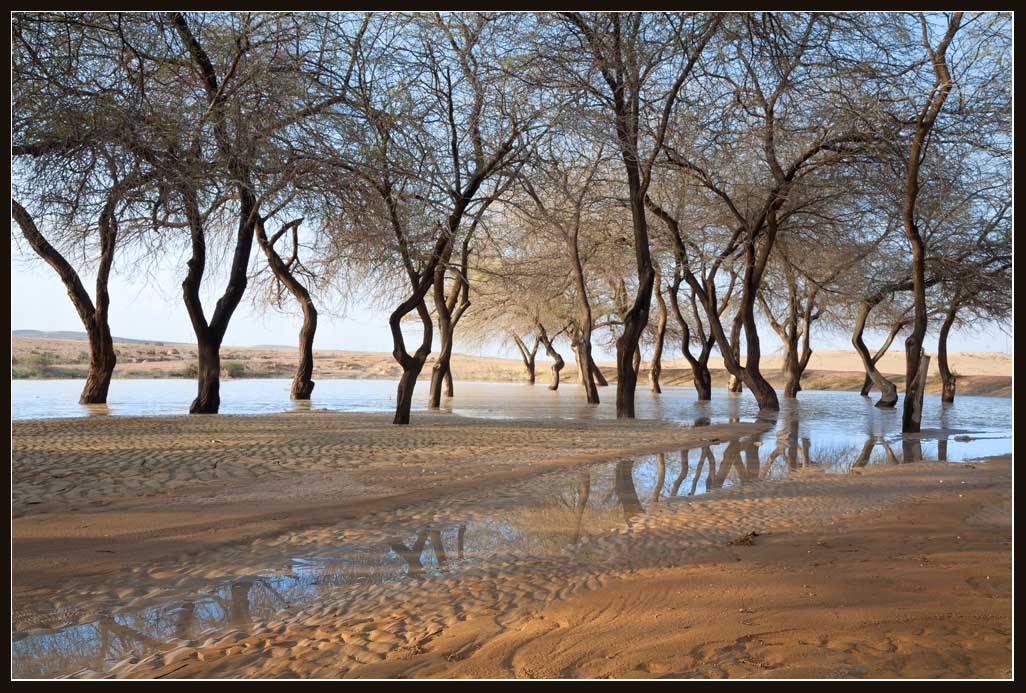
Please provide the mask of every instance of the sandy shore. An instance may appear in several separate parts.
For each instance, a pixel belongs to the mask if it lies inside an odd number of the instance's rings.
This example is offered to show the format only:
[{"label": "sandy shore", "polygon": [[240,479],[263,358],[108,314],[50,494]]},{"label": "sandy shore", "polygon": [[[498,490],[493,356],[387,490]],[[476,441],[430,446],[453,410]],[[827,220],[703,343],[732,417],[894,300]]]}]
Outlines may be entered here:
[{"label": "sandy shore", "polygon": [[[1011,667],[1011,460],[1007,457],[974,464],[871,465],[845,474],[826,474],[821,467],[793,470],[783,480],[761,481],[647,503],[645,512],[608,520],[588,515],[601,529],[572,552],[548,550],[552,540],[561,548],[568,509],[511,506],[496,516],[533,525],[538,537],[463,568],[417,578],[387,575],[358,589],[326,588],[317,600],[277,621],[255,621],[184,640],[151,643],[151,656],[126,658],[105,676],[141,677],[1007,677]],[[410,531],[460,510],[453,499],[475,497],[503,507],[505,490],[538,481],[530,497],[545,494],[554,474],[570,474],[587,462],[714,444],[765,430],[761,423],[684,428],[660,421],[502,421],[423,415],[411,427],[395,428],[387,415],[299,413],[240,417],[165,417],[19,421],[13,423],[13,629],[28,635],[62,625],[44,618],[92,618],[113,608],[145,608],[220,580],[261,574],[298,552],[314,556],[341,541],[360,544],[361,532],[339,531],[337,522],[349,518],[373,529],[376,517],[397,520]]]},{"label": "sandy shore", "polygon": [[[85,377],[88,355],[84,341],[14,336],[11,341],[15,377]],[[134,343],[118,342],[115,346],[119,356],[114,378],[193,378],[197,351],[195,345],[154,342]],[[958,393],[1011,397],[1012,356],[1002,353],[954,352],[949,354],[950,367],[958,376]],[[317,349],[315,353],[314,379],[398,379],[401,370],[390,354]],[[864,381],[861,361],[853,350],[815,350],[801,384],[807,389],[858,390]],[[226,347],[221,352],[226,377],[230,366],[237,377],[269,377],[292,378],[298,350],[284,347]],[[518,360],[462,354],[453,354],[452,368],[456,379],[485,382],[522,382],[525,376],[524,366]],[[661,382],[665,385],[691,385],[691,370],[683,358],[664,358]],[[878,365],[881,371],[895,382],[900,392],[903,387],[904,355],[899,347],[885,355]],[[762,357],[762,372],[775,387],[783,387],[782,357],[771,353]],[[941,387],[936,356],[932,354],[927,389],[928,393],[939,393]],[[710,360],[715,387],[725,385],[728,377],[719,358]],[[539,353],[536,370],[538,384],[549,383],[549,362]],[[561,376],[565,382],[576,382],[577,375],[571,354],[563,354],[568,363]],[[600,366],[610,383],[616,380],[615,362],[600,362]],[[643,359],[640,382],[647,383],[649,363]],[[421,378],[430,379],[431,356]]]},{"label": "sandy shore", "polygon": [[589,560],[519,560],[426,579],[397,592],[382,585],[306,609],[286,619],[183,643],[140,660],[125,660],[113,672],[122,677],[839,677],[1009,677],[1011,673],[1011,459],[1007,457],[967,466],[932,463],[871,467],[843,476],[809,473],[747,489],[726,489],[661,505],[621,531],[593,542]]},{"label": "sandy shore", "polygon": [[660,421],[505,421],[423,414],[409,427],[395,427],[387,414],[343,414],[323,412],[248,416],[196,416],[14,421],[12,427],[14,598],[19,599],[48,594],[53,585],[105,575],[121,575],[136,566],[171,555],[184,562],[216,546],[247,541],[471,489],[494,487],[555,469],[592,461],[714,443],[739,435],[766,430],[760,423],[687,428]]}]

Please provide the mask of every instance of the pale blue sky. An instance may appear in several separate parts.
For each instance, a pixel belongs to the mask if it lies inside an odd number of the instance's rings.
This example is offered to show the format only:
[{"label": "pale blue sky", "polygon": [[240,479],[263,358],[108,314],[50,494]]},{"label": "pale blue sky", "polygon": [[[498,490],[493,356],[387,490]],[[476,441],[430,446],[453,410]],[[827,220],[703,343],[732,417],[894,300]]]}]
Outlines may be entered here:
[{"label": "pale blue sky", "polygon": [[[181,297],[180,281],[184,267],[168,268],[156,281],[133,278],[131,270],[116,263],[110,289],[111,297],[110,321],[113,334],[118,337],[196,343]],[[50,267],[33,256],[28,256],[12,241],[11,296],[11,329],[66,330],[81,331],[83,327],[60,280]],[[363,351],[390,352],[392,347],[386,314],[368,309],[350,311],[349,317],[324,314],[322,306],[315,347]],[[229,326],[224,343],[233,346],[268,344],[292,345],[296,343],[300,320],[298,315],[284,315],[271,310],[257,310],[248,297],[243,299]],[[994,325],[981,331],[952,333],[949,351],[990,351],[1012,353],[1013,344],[1010,328],[1007,335]],[[823,349],[851,349],[848,335],[813,332],[813,347]],[[456,351],[516,357],[516,351],[496,343],[480,347],[461,345],[457,331]],[[769,328],[759,330],[766,354],[779,351],[779,341]],[[205,287],[204,304],[209,314],[222,285],[219,281],[216,287]],[[667,358],[680,358],[679,350],[669,344]],[[93,279],[84,275],[83,280],[92,295]],[[935,351],[935,342],[931,336],[927,346],[929,352]],[[600,359],[613,359],[613,353],[603,353]]]}]

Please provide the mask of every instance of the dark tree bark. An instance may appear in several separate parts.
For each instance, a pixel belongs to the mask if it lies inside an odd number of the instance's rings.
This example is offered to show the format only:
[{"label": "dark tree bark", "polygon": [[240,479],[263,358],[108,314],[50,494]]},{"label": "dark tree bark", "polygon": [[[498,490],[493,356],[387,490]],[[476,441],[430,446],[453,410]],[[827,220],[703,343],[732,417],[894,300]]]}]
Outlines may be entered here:
[{"label": "dark tree bark", "polygon": [[[265,219],[259,217],[255,231],[257,240],[268,260],[269,265],[276,279],[286,287],[300,306],[303,314],[303,322],[299,335],[299,360],[296,373],[291,386],[291,396],[293,400],[309,400],[315,384],[312,379],[313,365],[313,344],[316,331],[318,314],[308,290],[295,276],[293,268],[298,262],[298,227],[302,219],[295,220],[285,225],[269,239],[265,230]],[[276,242],[291,229],[292,233],[292,253],[288,262],[284,261],[275,249]]]},{"label": "dark tree bark", "polygon": [[876,362],[870,354],[864,341],[863,336],[867,320],[872,309],[882,301],[884,296],[881,291],[872,296],[864,299],[860,304],[853,329],[852,344],[859,355],[868,376],[880,392],[882,397],[874,404],[879,408],[893,408],[896,404],[898,399],[896,386],[880,373],[876,366]]},{"label": "dark tree bark", "polygon": [[[740,339],[742,326],[742,322],[739,315],[733,322],[730,336],[729,349],[733,359],[736,363],[740,364]],[[728,368],[729,375],[727,388],[729,392],[736,393],[742,392],[743,388],[743,381],[741,376],[737,373],[730,373]]]},{"label": "dark tree bark", "polygon": [[90,359],[87,379],[79,400],[83,404],[106,404],[111,377],[117,361],[108,321],[109,297],[108,286],[117,240],[116,206],[122,190],[117,189],[109,195],[99,219],[99,230],[101,246],[101,254],[96,283],[96,301],[94,305],[79,276],[67,261],[41,234],[30,213],[18,202],[12,199],[12,214],[26,239],[35,252],[57,272],[85,328],[90,348]]},{"label": "dark tree bark", "polygon": [[[694,387],[699,401],[707,401],[711,399],[711,375],[708,364],[715,341],[711,336],[706,336],[694,294],[691,295],[691,305],[699,340],[702,347],[697,357],[691,351],[691,329],[680,308],[678,294],[680,285],[683,280],[679,262],[675,266],[675,275],[669,290],[670,305],[681,331],[681,350],[691,369]],[[733,287],[733,281],[727,293],[727,298],[720,308],[721,312],[727,307]]]},{"label": "dark tree bark", "polygon": [[655,342],[650,370],[650,380],[652,392],[661,393],[660,381],[661,369],[661,360],[667,324],[667,306],[661,290],[661,280],[658,273],[654,290],[659,310],[656,328]]},{"label": "dark tree bark", "polygon": [[956,387],[956,378],[949,368],[947,344],[950,331],[960,307],[960,295],[956,292],[945,315],[938,337],[938,366],[942,381],[942,403],[950,403],[954,402]]},{"label": "dark tree bark", "polygon": [[[556,351],[543,325],[540,322],[536,324],[537,333],[537,339],[535,345],[536,349],[539,342],[543,345],[548,356],[553,359],[553,364],[551,368],[551,380],[548,389],[554,391],[558,389],[560,381],[560,371],[564,368],[565,364],[563,359],[560,354]],[[532,365],[533,363],[533,354],[532,356]]]},{"label": "dark tree bark", "polygon": [[[433,368],[429,394],[429,408],[435,409],[439,407],[444,384],[447,397],[453,397],[453,389],[451,373],[451,360],[454,332],[461,318],[471,304],[469,297],[469,258],[471,237],[488,205],[486,202],[478,212],[462,244],[460,268],[456,278],[454,289],[447,298],[445,291],[445,277],[447,270],[448,257],[435,268],[433,290],[440,337],[440,351]],[[531,372],[533,380],[533,366]]]},{"label": "dark tree bark", "polygon": [[638,285],[633,303],[623,318],[623,331],[617,340],[617,418],[635,418],[635,395],[637,376],[634,360],[642,334],[647,325],[655,274],[652,262],[645,203],[655,160],[662,150],[669,119],[678,95],[703,50],[719,26],[720,18],[712,17],[695,38],[695,46],[662,103],[662,112],[651,150],[643,160],[640,155],[640,113],[644,99],[642,79],[637,71],[641,67],[635,63],[630,28],[620,26],[633,18],[628,15],[611,15],[611,35],[599,35],[577,12],[563,14],[583,37],[610,92],[614,128],[626,174],[629,205],[631,211]]},{"label": "dark tree bark", "polygon": [[[527,373],[528,384],[534,385],[536,380],[535,369],[536,356],[541,340],[540,336],[536,337],[534,344],[529,350],[527,346],[519,336],[511,332],[510,334],[519,351]],[[558,385],[558,371],[557,373],[557,387]]]},{"label": "dark tree bark", "polygon": [[[874,367],[887,352],[895,338],[902,328],[908,324],[908,320],[902,315],[892,326],[883,344],[871,358],[870,360]],[[868,396],[873,385],[873,379],[867,370],[863,385],[860,391],[861,396]]]},{"label": "dark tree bark", "polygon": [[916,215],[916,207],[920,188],[919,175],[934,124],[954,84],[946,60],[946,52],[961,24],[962,12],[955,12],[949,17],[947,31],[935,50],[927,41],[926,19],[920,18],[923,25],[923,43],[934,71],[934,84],[922,111],[915,115],[915,127],[906,164],[906,175],[902,205],[902,224],[911,249],[914,308],[914,318],[912,330],[905,342],[906,356],[906,389],[902,417],[902,432],[907,433],[920,431],[921,384],[925,379],[918,371],[923,360],[923,345],[928,325],[928,310],[926,296],[926,270],[927,253],[925,240],[919,230]]},{"label": "dark tree bark", "polygon": [[[225,96],[211,60],[192,32],[183,14],[173,13],[171,20],[192,61],[198,69],[206,95],[217,147],[224,158],[229,176],[236,190],[239,207],[238,230],[226,288],[209,322],[205,317],[199,293],[206,262],[205,222],[200,213],[197,189],[191,181],[183,180],[178,183],[191,236],[192,252],[186,277],[182,284],[184,301],[197,338],[198,354],[197,396],[190,406],[190,413],[217,413],[219,406],[220,363],[219,349],[230,320],[244,294],[248,281],[247,272],[257,221],[259,217],[257,200],[250,181],[250,171],[238,156],[225,119]],[[200,169],[191,153],[189,163],[192,169]]]},{"label": "dark tree bark", "polygon": [[589,356],[590,366],[591,373],[596,385],[599,387],[608,387],[608,382],[601,370],[597,365],[592,357]]},{"label": "dark tree bark", "polygon": [[783,371],[785,375],[784,397],[793,399],[801,389],[801,379],[811,358],[812,353],[810,338],[812,323],[819,318],[820,313],[814,309],[819,289],[818,285],[808,290],[803,304],[799,295],[797,277],[793,268],[788,264],[785,271],[788,285],[788,299],[787,316],[783,323],[777,320],[761,293],[758,298],[769,323],[782,342],[784,348]]}]

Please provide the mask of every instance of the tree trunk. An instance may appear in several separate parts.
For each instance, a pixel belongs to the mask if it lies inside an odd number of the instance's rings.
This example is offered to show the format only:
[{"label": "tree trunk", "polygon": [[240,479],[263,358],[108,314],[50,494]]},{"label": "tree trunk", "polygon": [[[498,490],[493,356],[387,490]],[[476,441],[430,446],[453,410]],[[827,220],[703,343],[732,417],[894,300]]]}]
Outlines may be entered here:
[{"label": "tree trunk", "polygon": [[923,399],[925,390],[930,357],[922,350],[916,371],[916,378],[908,386],[905,393],[903,417],[903,433],[918,433],[921,429]]},{"label": "tree trunk", "polygon": [[761,271],[758,266],[759,261],[754,248],[750,247],[748,253],[749,257],[744,277],[743,289],[740,309],[744,325],[746,348],[746,358],[745,365],[741,372],[741,377],[756,399],[760,410],[779,411],[779,402],[774,388],[762,375],[759,368],[761,354],[760,349],[760,342],[755,319],[754,307],[761,279]]},{"label": "tree trunk", "polygon": [[785,373],[785,380],[784,397],[793,399],[797,397],[797,393],[801,390],[800,382],[801,374],[801,370],[797,353],[797,345],[793,345],[793,348],[788,348],[785,357],[784,369]]},{"label": "tree trunk", "polygon": [[413,395],[416,383],[424,364],[419,359],[413,358],[403,365],[403,372],[398,383],[396,409],[393,424],[404,425],[409,424],[410,419]]},{"label": "tree trunk", "polygon": [[594,371],[588,364],[592,364],[591,355],[591,346],[589,341],[585,340],[580,340],[574,347],[575,355],[582,387],[585,389],[587,403],[600,404],[599,396],[595,382]]},{"label": "tree trunk", "polygon": [[[541,338],[540,336],[536,338],[533,348],[528,349],[526,344],[517,334],[510,332],[511,335],[521,355],[527,374],[528,384],[534,386],[536,379],[536,355]],[[540,329],[544,332],[544,327]]]},{"label": "tree trunk", "polygon": [[444,380],[444,396],[448,398],[452,398],[454,394],[453,380],[450,368],[446,370]]},{"label": "tree trunk", "polygon": [[[742,323],[739,317],[734,320],[731,331],[730,340],[730,349],[735,361],[740,362],[740,336]],[[728,391],[734,393],[740,393],[743,389],[743,381],[739,374],[733,373],[729,375],[728,384]]]},{"label": "tree trunk", "polygon": [[[258,243],[263,251],[274,276],[285,286],[300,305],[303,313],[303,323],[299,335],[299,360],[291,388],[291,399],[296,400],[309,400],[315,384],[312,379],[313,367],[313,344],[316,332],[318,315],[308,290],[295,276],[291,268],[293,262],[298,261],[298,228],[303,219],[298,219],[286,224],[270,239],[266,236],[265,219],[261,218],[256,222],[255,233]],[[275,249],[275,242],[291,229],[292,230],[293,252],[290,262],[286,263]]]},{"label": "tree trunk", "polygon": [[881,396],[874,406],[881,408],[893,408],[898,401],[896,386],[887,379],[878,371],[874,362],[863,339],[864,330],[869,315],[876,303],[869,301],[861,301],[852,336],[852,344],[862,360],[867,375],[881,392]]},{"label": "tree trunk", "polygon": [[12,214],[26,239],[35,252],[57,272],[86,330],[90,347],[90,360],[86,383],[81,393],[79,403],[84,404],[106,404],[111,377],[117,361],[111,336],[108,319],[109,298],[108,282],[117,240],[117,225],[114,213],[120,193],[120,189],[111,192],[99,218],[101,253],[96,282],[96,302],[95,307],[77,273],[60,253],[46,239],[39,231],[30,213],[12,198]]},{"label": "tree trunk", "polygon": [[445,376],[449,369],[452,351],[452,336],[451,321],[443,320],[440,316],[439,321],[440,349],[432,370],[429,392],[428,405],[429,409],[439,409]]},{"label": "tree trunk", "polygon": [[651,362],[650,373],[651,390],[656,393],[661,393],[660,380],[661,370],[661,359],[664,343],[667,324],[667,306],[661,291],[659,274],[657,277],[654,291],[658,306],[658,318],[655,343]]},{"label": "tree trunk", "polygon": [[608,387],[608,382],[602,372],[593,359],[589,356],[590,369],[593,379],[598,387]]},{"label": "tree trunk", "polygon": [[[623,332],[617,340],[617,397],[616,404],[617,418],[635,418],[635,394],[638,374],[635,358],[640,362],[639,341],[648,321],[651,297],[655,274],[651,266],[646,229],[643,249],[638,249],[639,258],[644,257],[645,261],[639,260],[639,288],[633,305],[624,318]],[[636,234],[639,225],[644,228],[644,220],[643,205],[639,212],[638,205],[634,203]],[[636,245],[640,244],[640,239],[636,239]]]},{"label": "tree trunk", "polygon": [[301,301],[304,319],[299,336],[299,363],[291,386],[291,396],[293,400],[310,400],[315,384],[312,379],[313,367],[313,344],[317,326],[317,312],[311,300]]},{"label": "tree trunk", "polygon": [[87,333],[90,347],[90,358],[87,379],[79,400],[80,404],[102,404],[106,403],[110,383],[117,359],[109,327],[106,321],[93,320],[87,329]]},{"label": "tree trunk", "polygon": [[915,391],[925,383],[925,373],[921,379],[919,370],[924,358],[922,348],[928,325],[926,298],[925,265],[925,246],[917,231],[910,239],[912,250],[912,264],[914,311],[914,319],[912,331],[906,340],[906,378],[902,417],[902,433],[918,432],[920,428],[922,391]]},{"label": "tree trunk", "polygon": [[956,379],[949,369],[948,359],[947,344],[949,333],[957,314],[959,308],[957,294],[946,314],[946,315],[938,336],[938,366],[942,381],[942,403],[953,403],[956,389]]},{"label": "tree trunk", "polygon": [[538,338],[536,345],[540,342],[545,349],[548,356],[554,360],[553,364],[551,368],[551,381],[548,389],[554,391],[558,390],[560,379],[560,372],[565,365],[563,358],[554,348],[551,340],[548,336],[544,327],[539,323],[537,324]]},{"label": "tree trunk", "polygon": [[220,373],[221,368],[219,351],[220,341],[206,331],[198,335],[198,356],[197,395],[190,407],[190,414],[217,414],[220,401],[219,395]]}]

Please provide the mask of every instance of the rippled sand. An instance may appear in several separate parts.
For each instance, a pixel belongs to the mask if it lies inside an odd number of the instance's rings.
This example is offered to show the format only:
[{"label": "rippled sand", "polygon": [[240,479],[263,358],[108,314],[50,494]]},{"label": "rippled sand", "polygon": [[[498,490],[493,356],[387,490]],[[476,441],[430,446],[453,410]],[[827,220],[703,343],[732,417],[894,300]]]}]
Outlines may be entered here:
[{"label": "rippled sand", "polygon": [[[701,496],[664,499],[611,532],[588,538],[574,552],[547,554],[528,546],[486,559],[458,572],[387,578],[358,589],[325,590],[316,602],[279,620],[205,633],[197,639],[152,643],[151,654],[77,676],[178,677],[409,677],[888,676],[1005,677],[1010,673],[1010,458],[969,465],[933,463],[869,466],[839,476],[811,467],[776,481],[713,490]],[[432,499],[496,495],[509,483],[595,460],[708,444],[766,429],[758,423],[686,428],[657,421],[499,421],[423,415],[411,428],[393,427],[388,416],[310,413],[251,417],[182,417],[14,422],[14,628],[33,631],[32,611],[18,606],[45,601],[53,611],[94,612],[115,603],[138,607],[161,601],[168,590],[245,571],[247,552],[289,555],[295,546],[315,547],[339,542],[338,519],[401,515],[410,526],[440,514]]]},{"label": "rippled sand", "polygon": [[428,578],[400,593],[378,584],[357,596],[347,593],[283,620],[213,635],[137,661],[125,659],[109,675],[133,677],[766,677],[1008,677],[1011,669],[1010,518],[989,511],[1009,500],[1010,461],[1006,459],[973,466],[918,464],[867,469],[845,478],[814,473],[746,489],[718,490],[697,498],[665,503],[621,532],[593,541],[590,560],[551,559],[502,562],[450,576]]}]

